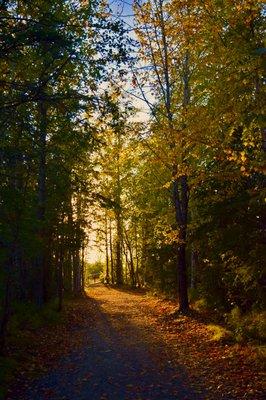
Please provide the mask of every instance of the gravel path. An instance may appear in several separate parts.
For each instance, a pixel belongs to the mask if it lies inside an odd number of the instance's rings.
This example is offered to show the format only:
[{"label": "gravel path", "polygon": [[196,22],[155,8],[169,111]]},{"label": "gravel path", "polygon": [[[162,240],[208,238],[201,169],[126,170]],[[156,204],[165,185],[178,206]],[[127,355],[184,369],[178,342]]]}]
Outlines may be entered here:
[{"label": "gravel path", "polygon": [[83,347],[78,349],[61,359],[56,368],[45,375],[29,383],[28,388],[14,398],[8,397],[11,400],[70,400],[190,400],[207,398],[201,394],[194,391],[187,382],[185,371],[181,366],[175,365],[171,358],[171,352],[164,343],[160,333],[156,329],[153,323],[153,316],[147,310],[142,294],[109,288],[97,285],[88,291],[89,296],[94,305],[95,315],[93,325],[90,323],[87,329],[77,327],[74,329],[80,329],[80,334],[85,335]]}]

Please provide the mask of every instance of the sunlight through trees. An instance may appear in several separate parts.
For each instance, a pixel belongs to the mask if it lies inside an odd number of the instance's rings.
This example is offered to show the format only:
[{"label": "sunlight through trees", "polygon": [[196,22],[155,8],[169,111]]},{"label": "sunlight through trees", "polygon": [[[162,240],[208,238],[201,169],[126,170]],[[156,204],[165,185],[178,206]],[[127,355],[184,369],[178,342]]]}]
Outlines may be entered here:
[{"label": "sunlight through trees", "polygon": [[93,237],[105,268],[100,278],[107,284],[140,287],[178,299],[180,313],[187,314],[192,306],[212,309],[240,335],[260,336],[265,284],[264,256],[265,226],[262,213],[265,194],[264,164],[265,148],[263,58],[265,50],[262,44],[264,12],[262,3],[254,1],[149,0],[108,4],[100,1],[48,0],[19,1],[7,0],[0,4],[0,126],[0,297],[0,348],[4,347],[9,322],[21,304],[32,304],[39,310],[55,301],[57,310],[62,310],[64,297],[81,295],[84,290],[87,260]]}]

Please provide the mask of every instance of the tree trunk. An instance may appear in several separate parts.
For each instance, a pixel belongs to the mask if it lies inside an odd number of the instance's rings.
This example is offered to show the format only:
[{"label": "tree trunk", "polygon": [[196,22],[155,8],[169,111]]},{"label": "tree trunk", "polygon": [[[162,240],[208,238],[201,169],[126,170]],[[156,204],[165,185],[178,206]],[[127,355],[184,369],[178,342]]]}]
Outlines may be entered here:
[{"label": "tree trunk", "polygon": [[196,287],[196,271],[198,260],[198,256],[197,252],[192,245],[191,256],[191,269],[190,286],[193,289],[197,288]]},{"label": "tree trunk", "polygon": [[105,248],[106,262],[106,266],[105,281],[108,285],[110,281],[109,270],[109,254],[108,237],[108,219],[106,214],[105,219]]},{"label": "tree trunk", "polygon": [[111,274],[111,282],[113,286],[114,284],[114,268],[113,251],[112,234],[112,223],[110,219],[109,230],[109,237],[110,253],[110,258]]},{"label": "tree trunk", "polygon": [[123,271],[122,254],[123,240],[122,217],[121,195],[122,191],[121,183],[120,168],[120,154],[122,145],[121,142],[121,134],[120,130],[117,134],[117,155],[116,160],[117,164],[116,179],[116,194],[115,198],[116,202],[116,210],[115,210],[117,230],[116,243],[116,284],[119,286],[123,284]]},{"label": "tree trunk", "polygon": [[40,243],[39,252],[36,261],[35,284],[35,291],[36,301],[37,305],[42,306],[44,302],[45,284],[45,278],[44,280],[46,270],[45,265],[45,225],[46,191],[46,168],[47,124],[47,106],[42,100],[39,105],[39,119],[40,117],[38,142],[39,154],[38,183],[38,199],[37,216],[38,226],[37,226],[39,242]]},{"label": "tree trunk", "polygon": [[136,286],[140,287],[142,285],[140,285],[139,268],[139,261],[138,244],[137,226],[136,222],[134,225],[135,243],[135,249],[136,267],[135,275],[136,277]]},{"label": "tree trunk", "polygon": [[59,242],[59,251],[57,263],[57,268],[58,276],[57,280],[58,290],[58,309],[59,313],[62,309],[63,305],[63,252],[62,243]]},{"label": "tree trunk", "polygon": [[10,284],[10,280],[9,273],[6,279],[6,280],[4,296],[2,310],[2,314],[0,322],[0,355],[4,355],[5,348],[6,334],[9,319],[11,310],[11,305]]},{"label": "tree trunk", "polygon": [[123,284],[123,276],[122,257],[122,229],[121,214],[119,209],[116,213],[117,224],[117,228],[116,247],[116,284],[119,286]]},{"label": "tree trunk", "polygon": [[189,309],[188,294],[187,279],[187,275],[186,254],[186,243],[183,243],[179,246],[178,251],[178,269],[179,275],[178,273],[179,294],[179,311],[182,313],[187,313]]},{"label": "tree trunk", "polygon": [[76,296],[80,295],[82,291],[81,284],[81,265],[80,258],[79,249],[75,249],[77,250],[74,250],[73,259],[73,285],[74,293]]},{"label": "tree trunk", "polygon": [[133,254],[129,239],[127,233],[125,229],[124,231],[124,235],[126,244],[128,249],[129,255],[129,267],[130,279],[130,283],[132,287],[136,287],[136,280],[134,266]]},{"label": "tree trunk", "polygon": [[175,208],[175,213],[176,225],[179,230],[179,241],[177,250],[178,283],[179,307],[180,312],[185,313],[189,311],[188,293],[187,274],[186,251],[187,216],[188,212],[188,189],[186,181],[186,176],[182,176],[180,179],[176,178],[177,172],[177,168],[178,167],[174,166],[173,173],[174,180],[173,185],[173,200]]},{"label": "tree trunk", "polygon": [[125,281],[127,285],[128,281],[128,271],[130,271],[130,267],[128,257],[127,250],[125,245],[123,242],[123,250],[125,258]]},{"label": "tree trunk", "polygon": [[81,290],[84,294],[85,290],[85,245],[83,241],[81,251]]},{"label": "tree trunk", "polygon": [[[176,223],[180,236],[180,242],[178,246],[178,260],[179,304],[179,311],[186,314],[189,310],[188,293],[187,274],[186,253],[186,242],[187,230],[188,210],[189,194],[187,181],[187,177],[185,174],[178,178],[178,169],[176,163],[173,166],[173,199],[175,210]],[[183,69],[183,108],[186,109],[190,102],[190,86],[189,81],[190,77],[189,64],[189,54],[187,50],[184,58]],[[186,162],[182,153],[181,155],[181,160],[182,166],[186,166]]]}]

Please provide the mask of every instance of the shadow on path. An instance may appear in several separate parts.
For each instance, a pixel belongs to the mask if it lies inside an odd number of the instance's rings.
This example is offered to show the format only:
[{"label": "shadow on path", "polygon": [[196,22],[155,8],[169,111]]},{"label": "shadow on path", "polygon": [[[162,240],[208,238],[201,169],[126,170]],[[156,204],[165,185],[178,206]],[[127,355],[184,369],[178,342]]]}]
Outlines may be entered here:
[{"label": "shadow on path", "polygon": [[127,290],[118,290],[100,285],[95,285],[90,288],[88,301],[93,303],[95,314],[94,325],[88,324],[87,330],[81,329],[81,335],[86,335],[83,347],[76,350],[60,360],[56,368],[49,373],[31,382],[29,388],[17,397],[8,397],[8,400],[45,400],[51,399],[58,400],[175,400],[199,400],[205,397],[188,386],[185,372],[181,366],[174,365],[169,356],[169,350],[153,327],[151,318],[145,311],[140,293]]}]

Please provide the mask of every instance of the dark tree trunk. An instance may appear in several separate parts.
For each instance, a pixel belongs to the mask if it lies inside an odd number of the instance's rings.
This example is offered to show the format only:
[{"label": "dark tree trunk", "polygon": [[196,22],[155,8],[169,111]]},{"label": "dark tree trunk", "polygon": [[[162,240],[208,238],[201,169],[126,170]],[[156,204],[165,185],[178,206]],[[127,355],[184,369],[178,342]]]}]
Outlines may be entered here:
[{"label": "dark tree trunk", "polygon": [[[180,241],[178,245],[178,268],[179,308],[180,312],[185,313],[189,311],[187,276],[186,253],[186,245],[187,229],[188,215],[189,193],[187,179],[187,175],[178,176],[178,169],[176,163],[173,166],[173,201],[175,209],[175,218],[176,226],[179,230],[180,236]],[[190,102],[190,85],[189,81],[190,77],[189,62],[189,54],[187,50],[184,58],[183,71],[183,108],[186,109]],[[181,158],[182,165],[186,166],[186,161],[183,154]]]},{"label": "dark tree trunk", "polygon": [[108,285],[110,281],[109,270],[109,254],[108,237],[108,219],[106,214],[105,221],[105,247],[106,263],[106,267],[105,280]]},{"label": "dark tree trunk", "polygon": [[59,313],[62,309],[63,307],[63,254],[62,243],[59,243],[59,256],[57,262],[58,262],[57,266],[58,274],[58,283],[57,281],[58,289],[58,309]]},{"label": "dark tree trunk", "polygon": [[193,289],[197,288],[196,287],[196,272],[198,261],[198,254],[196,250],[192,246],[191,255],[191,260],[190,283],[190,287]]},{"label": "dark tree trunk", "polygon": [[122,147],[121,138],[121,133],[119,130],[117,133],[117,155],[116,160],[117,164],[116,179],[116,193],[115,197],[116,207],[115,213],[116,219],[116,226],[117,230],[116,241],[116,283],[118,286],[123,285],[123,262],[122,258],[123,240],[122,216],[122,206],[121,197],[122,191],[120,171],[120,155]]},{"label": "dark tree trunk", "polygon": [[9,274],[6,279],[4,296],[2,309],[2,313],[0,323],[0,355],[4,355],[5,349],[5,345],[7,328],[11,310],[11,305],[10,284],[10,279]]},{"label": "dark tree trunk", "polygon": [[187,279],[187,275],[186,254],[186,244],[184,243],[179,246],[178,251],[178,276],[179,298],[179,311],[182,313],[187,313],[189,309],[188,294]]},{"label": "dark tree trunk", "polygon": [[84,294],[85,288],[85,245],[86,244],[82,243],[81,254],[81,290]]},{"label": "dark tree trunk", "polygon": [[188,196],[187,177],[183,175],[180,179],[176,178],[177,172],[177,168],[178,167],[174,166],[173,173],[174,178],[173,185],[173,200],[175,208],[176,227],[179,229],[179,243],[177,249],[177,258],[178,280],[178,285],[179,307],[180,312],[185,313],[189,312],[188,291],[187,274],[186,251],[186,238],[187,228],[188,206]]},{"label": "dark tree trunk", "polygon": [[37,226],[39,242],[39,253],[36,259],[35,282],[35,291],[36,301],[37,305],[42,306],[44,302],[45,284],[45,275],[46,271],[45,264],[45,225],[46,191],[46,163],[47,119],[47,107],[45,103],[41,100],[39,107],[39,116],[40,120],[39,125],[39,135],[38,139],[39,155],[38,182],[38,201],[37,216],[38,226]]},{"label": "dark tree trunk", "polygon": [[122,229],[121,214],[119,209],[116,214],[117,229],[116,246],[116,284],[119,286],[123,284],[123,276],[122,257]]},{"label": "dark tree trunk", "polygon": [[137,226],[136,222],[134,226],[135,242],[135,249],[136,267],[135,275],[136,277],[136,284],[139,288],[141,286],[140,282],[139,271],[139,261],[138,244]]},{"label": "dark tree trunk", "polygon": [[73,284],[74,294],[78,296],[79,295],[82,293],[81,282],[81,266],[79,250],[77,248],[74,252],[73,259]]},{"label": "dark tree trunk", "polygon": [[132,287],[136,287],[136,279],[134,267],[134,262],[132,249],[130,243],[126,230],[124,230],[124,235],[126,244],[128,249],[129,255],[129,264],[128,262],[129,267],[130,279],[130,283]]},{"label": "dark tree trunk", "polygon": [[113,251],[112,234],[112,223],[110,219],[109,232],[109,236],[110,252],[110,258],[111,274],[111,282],[113,285],[115,281],[114,278],[114,268]]},{"label": "dark tree trunk", "polygon": [[127,285],[128,281],[128,271],[130,271],[130,267],[128,257],[127,250],[125,245],[123,242],[123,250],[125,258],[125,281]]}]

